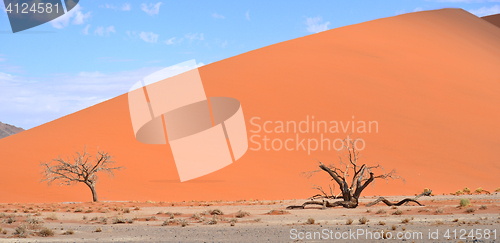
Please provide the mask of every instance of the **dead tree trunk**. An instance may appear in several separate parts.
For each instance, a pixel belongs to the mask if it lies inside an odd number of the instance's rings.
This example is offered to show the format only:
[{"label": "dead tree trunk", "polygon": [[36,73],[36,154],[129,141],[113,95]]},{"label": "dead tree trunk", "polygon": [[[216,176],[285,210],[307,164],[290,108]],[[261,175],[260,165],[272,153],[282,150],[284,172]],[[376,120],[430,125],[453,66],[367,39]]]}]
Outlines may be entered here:
[{"label": "dead tree trunk", "polygon": [[97,202],[98,200],[96,189],[95,190],[95,186],[94,184],[96,183],[85,182],[85,183],[90,189],[92,193],[93,201],[93,202]]},{"label": "dead tree trunk", "polygon": [[356,144],[357,140],[353,140],[348,137],[343,140],[343,151],[348,160],[347,164],[342,162],[342,157],[340,157],[340,166],[336,166],[333,164],[326,166],[321,162],[319,162],[319,170],[306,173],[308,177],[312,176],[315,172],[323,171],[327,172],[336,183],[338,184],[341,191],[342,201],[328,202],[330,201],[308,201],[301,205],[297,206],[290,206],[286,208],[289,209],[304,208],[308,205],[321,205],[324,207],[334,207],[341,206],[347,208],[356,208],[359,204],[359,198],[363,190],[376,179],[384,179],[388,180],[389,178],[396,179],[404,179],[395,175],[395,171],[393,170],[389,173],[384,172],[378,176],[373,173],[374,169],[383,169],[380,165],[372,166],[367,166],[366,164],[358,165],[359,153],[356,149]]}]

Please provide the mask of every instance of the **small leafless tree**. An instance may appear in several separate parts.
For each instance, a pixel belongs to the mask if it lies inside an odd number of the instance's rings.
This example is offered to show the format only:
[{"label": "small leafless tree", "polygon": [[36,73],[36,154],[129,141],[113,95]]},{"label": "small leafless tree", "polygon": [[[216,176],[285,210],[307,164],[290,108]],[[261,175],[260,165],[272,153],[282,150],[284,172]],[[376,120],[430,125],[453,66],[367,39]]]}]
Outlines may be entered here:
[{"label": "small leafless tree", "polygon": [[[363,190],[376,179],[383,179],[387,181],[389,179],[401,179],[404,183],[404,179],[397,175],[395,170],[386,173],[383,167],[379,165],[371,166],[359,163],[360,155],[359,151],[356,150],[356,144],[359,139],[350,139],[348,135],[347,139],[342,140],[342,148],[339,152],[340,165],[331,164],[327,166],[320,161],[318,170],[302,173],[308,178],[321,171],[327,172],[339,187],[341,192],[336,197],[333,193],[333,189],[330,187],[331,195],[327,195],[320,186],[313,187],[321,192],[321,194],[314,195],[310,200],[299,206],[289,206],[288,209],[303,208],[307,205],[322,205],[323,208],[341,206],[347,208],[357,208],[359,198]],[[338,201],[332,202],[323,199],[343,199]],[[401,202],[401,204],[410,201],[415,201],[412,199],[406,199]],[[380,171],[381,174],[375,175],[375,170]],[[322,201],[314,201],[318,198],[322,198]],[[348,160],[344,162],[342,155]]]},{"label": "small leafless tree", "polygon": [[114,177],[113,170],[119,170],[125,167],[111,167],[115,162],[112,156],[106,152],[98,151],[94,159],[90,154],[88,154],[85,147],[82,153],[77,151],[75,156],[73,154],[73,163],[68,156],[66,159],[59,157],[54,159],[48,163],[44,162],[39,163],[41,164],[43,177],[42,182],[46,181],[48,185],[55,181],[59,181],[61,185],[71,185],[80,182],[85,184],[90,188],[94,202],[98,201],[97,193],[95,187],[98,180],[98,172],[102,171],[107,173],[109,176]]}]

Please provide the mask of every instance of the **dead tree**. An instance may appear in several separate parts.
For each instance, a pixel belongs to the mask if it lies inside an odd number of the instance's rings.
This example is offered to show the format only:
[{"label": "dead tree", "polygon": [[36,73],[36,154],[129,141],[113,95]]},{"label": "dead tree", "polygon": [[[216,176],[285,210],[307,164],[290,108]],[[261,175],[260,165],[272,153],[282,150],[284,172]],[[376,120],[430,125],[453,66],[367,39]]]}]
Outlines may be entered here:
[{"label": "dead tree", "polygon": [[109,176],[114,177],[113,170],[119,170],[125,167],[111,167],[115,162],[112,156],[106,152],[98,151],[96,156],[94,159],[86,152],[86,148],[84,148],[83,153],[77,152],[73,157],[73,163],[67,156],[66,160],[60,157],[54,159],[48,163],[44,162],[39,163],[42,168],[42,174],[43,178],[41,182],[46,181],[48,185],[57,180],[62,185],[71,185],[80,182],[85,184],[90,188],[94,202],[98,201],[97,193],[95,187],[98,180],[98,172],[102,171],[107,173]]},{"label": "dead tree", "polygon": [[[347,208],[357,208],[359,198],[363,190],[376,179],[402,179],[404,183],[404,179],[396,175],[395,169],[388,173],[386,173],[381,165],[370,166],[363,164],[359,164],[360,155],[356,148],[357,140],[353,140],[348,137],[342,141],[342,148],[339,152],[340,165],[330,164],[328,167],[319,160],[319,170],[303,173],[309,178],[317,172],[323,171],[329,174],[334,182],[340,187],[340,193],[338,197],[333,196],[333,190],[330,196],[326,195],[320,187],[315,189],[320,190],[324,195],[319,194],[312,197],[310,201],[298,206],[290,206],[286,208],[289,209],[304,208],[308,205],[321,205],[323,208],[341,206]],[[327,200],[319,201],[314,201],[317,197],[327,199],[332,198],[332,197],[341,199],[342,200],[331,202]],[[343,162],[342,154],[347,158],[347,163]],[[375,175],[375,170],[381,171],[381,174]]]}]

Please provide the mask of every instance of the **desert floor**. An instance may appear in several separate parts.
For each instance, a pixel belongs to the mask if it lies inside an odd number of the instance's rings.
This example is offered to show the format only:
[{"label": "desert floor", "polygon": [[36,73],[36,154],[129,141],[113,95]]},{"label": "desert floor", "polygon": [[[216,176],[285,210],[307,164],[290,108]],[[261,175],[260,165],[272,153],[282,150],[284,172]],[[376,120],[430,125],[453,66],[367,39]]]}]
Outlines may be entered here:
[{"label": "desert floor", "polygon": [[[102,202],[92,203],[0,204],[0,242],[265,242],[299,242],[303,241],[316,242],[329,242],[340,239],[344,242],[398,242],[402,241],[417,242],[500,242],[500,192],[488,195],[435,196],[418,199],[425,207],[412,204],[406,206],[392,207],[380,204],[370,207],[364,206],[377,197],[363,197],[360,201],[360,205],[357,209],[329,208],[322,211],[320,206],[307,209],[284,210],[288,205],[298,205],[307,200],[264,201],[254,200],[249,201],[173,202]],[[460,198],[469,198],[471,203],[470,207],[460,207]],[[41,237],[40,232],[44,229],[51,229],[53,236]],[[14,232],[24,226],[24,239]],[[387,197],[392,201],[399,200],[404,197]],[[387,237],[393,239],[383,239],[382,233]],[[215,215],[220,211],[223,215]],[[367,223],[362,223],[364,217]]]}]

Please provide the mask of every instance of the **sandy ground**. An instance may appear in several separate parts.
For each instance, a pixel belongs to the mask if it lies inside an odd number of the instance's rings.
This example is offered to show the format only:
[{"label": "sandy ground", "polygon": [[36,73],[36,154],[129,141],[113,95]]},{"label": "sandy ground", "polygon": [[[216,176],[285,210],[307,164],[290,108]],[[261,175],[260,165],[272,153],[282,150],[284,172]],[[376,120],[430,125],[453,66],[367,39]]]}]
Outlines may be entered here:
[{"label": "sandy ground", "polygon": [[[414,205],[391,207],[379,204],[371,207],[365,207],[366,203],[376,198],[362,198],[359,208],[354,209],[332,208],[324,210],[314,207],[302,210],[283,210],[290,205],[298,205],[306,200],[269,201],[209,202],[109,202],[87,203],[33,204],[0,204],[0,225],[6,233],[0,235],[0,242],[236,242],[299,242],[304,241],[317,242],[341,239],[345,242],[399,242],[404,240],[410,242],[500,242],[500,193],[490,195],[436,196],[419,199],[425,206]],[[29,225],[25,238],[20,238],[13,232],[21,225]],[[45,227],[53,230],[55,236],[41,237],[38,232]],[[466,208],[457,207],[461,198],[469,198],[472,205]],[[209,213],[216,209],[223,211],[223,215],[214,216]],[[400,239],[382,239],[382,234],[390,238],[402,237]],[[29,224],[30,219],[38,219],[38,223]],[[366,225],[359,222],[363,217],[367,219]],[[237,215],[240,210],[251,215]],[[165,222],[170,220],[171,225],[161,226]],[[188,223],[184,228],[179,224],[184,221]],[[69,230],[73,230],[73,234],[63,235]],[[402,197],[391,197],[390,200],[398,200]],[[466,212],[467,208],[474,208],[473,212]],[[118,219],[123,219],[125,223],[117,223]],[[8,223],[9,218],[13,218],[15,222]],[[215,216],[217,223],[211,224]],[[399,210],[401,214],[394,215]],[[446,241],[447,236],[452,239]]]}]

